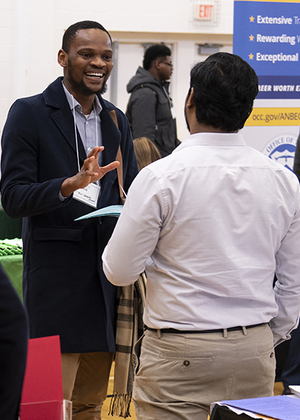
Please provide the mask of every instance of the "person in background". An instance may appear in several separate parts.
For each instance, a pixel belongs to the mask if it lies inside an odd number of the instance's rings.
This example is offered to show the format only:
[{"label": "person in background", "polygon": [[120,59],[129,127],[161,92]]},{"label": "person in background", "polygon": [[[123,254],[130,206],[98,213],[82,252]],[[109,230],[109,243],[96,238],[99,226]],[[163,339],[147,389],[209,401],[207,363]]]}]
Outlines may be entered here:
[{"label": "person in background", "polygon": [[[149,165],[140,172],[131,185],[124,208],[112,236],[103,253],[103,268],[109,281],[116,285],[130,285],[144,269],[147,275],[147,291],[144,317],[145,333],[136,346],[137,355],[140,347],[140,355],[137,364],[133,397],[137,419],[184,420],[206,420],[212,402],[217,401],[272,396],[275,374],[274,346],[290,337],[290,332],[297,326],[300,306],[300,192],[298,178],[290,171],[247,145],[238,131],[243,127],[253,108],[253,102],[258,92],[258,78],[251,66],[237,55],[226,53],[216,53],[194,66],[191,71],[190,85],[185,104],[185,114],[190,136],[170,155]],[[274,272],[278,278],[273,289]]]},{"label": "person in background", "polygon": [[0,419],[11,420],[18,420],[21,395],[26,363],[28,334],[28,325],[25,310],[16,292],[0,264]]},{"label": "person in background", "polygon": [[114,228],[116,221],[113,217],[95,218],[79,221],[75,219],[98,208],[121,203],[116,169],[119,164],[115,160],[120,146],[123,160],[123,184],[125,192],[138,172],[128,120],[122,112],[100,95],[105,92],[106,84],[113,67],[113,54],[110,34],[100,23],[91,21],[82,21],[72,25],[65,31],[57,59],[63,70],[63,75],[50,84],[42,94],[17,100],[11,107],[2,135],[2,175],[1,182],[2,204],[8,215],[15,218],[23,217],[24,285],[24,302],[28,311],[31,338],[55,335],[59,335],[61,343],[64,398],[73,401],[73,420],[92,420],[101,418],[101,408],[107,394],[107,388],[112,360],[115,350],[115,338],[116,288],[107,281],[102,269],[101,254]]},{"label": "person in background", "polygon": [[139,137],[141,138],[137,138],[133,139],[133,141],[134,149],[138,165],[139,171],[144,167],[153,162],[161,158],[161,156],[157,148],[151,140],[146,137]]},{"label": "person in background", "polygon": [[172,74],[173,68],[171,57],[171,51],[165,44],[156,44],[147,48],[144,55],[143,64],[143,68],[139,67],[136,73],[129,82],[127,86],[127,90],[131,95],[127,107],[126,113],[132,130],[133,138],[142,137],[148,137],[157,147],[162,157],[166,156],[172,152],[180,142],[177,138],[177,132],[175,114],[173,103],[169,95],[169,80]]}]

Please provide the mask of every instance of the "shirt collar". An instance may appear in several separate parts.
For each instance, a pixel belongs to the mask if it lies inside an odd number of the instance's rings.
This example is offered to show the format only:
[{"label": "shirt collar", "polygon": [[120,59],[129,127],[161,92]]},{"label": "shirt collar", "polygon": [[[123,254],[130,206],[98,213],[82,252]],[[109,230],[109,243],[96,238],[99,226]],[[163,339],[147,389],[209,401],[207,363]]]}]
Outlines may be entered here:
[{"label": "shirt collar", "polygon": [[[82,108],[80,104],[68,90],[65,86],[62,80],[62,85],[66,95],[71,111],[72,110],[78,106],[80,107],[80,111],[82,111]],[[95,95],[94,103],[93,104],[93,109],[97,112],[95,113],[99,115],[102,110],[102,107],[99,99],[97,95]]]},{"label": "shirt collar", "polygon": [[208,133],[198,133],[190,135],[187,139],[182,142],[176,149],[174,149],[173,153],[178,151],[185,147],[198,146],[196,145],[203,146],[221,146],[225,147],[234,146],[246,146],[243,136],[239,133]]}]

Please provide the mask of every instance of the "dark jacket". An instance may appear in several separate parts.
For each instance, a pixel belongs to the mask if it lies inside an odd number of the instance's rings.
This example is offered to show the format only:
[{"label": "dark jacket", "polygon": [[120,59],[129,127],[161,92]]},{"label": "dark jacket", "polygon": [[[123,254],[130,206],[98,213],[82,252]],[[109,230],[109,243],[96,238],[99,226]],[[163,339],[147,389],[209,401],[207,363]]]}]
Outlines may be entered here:
[{"label": "dark jacket", "polygon": [[[72,176],[78,172],[73,117],[62,86],[60,77],[41,94],[32,97],[17,100],[10,109],[2,138],[2,177],[1,182],[2,204],[8,215],[15,218],[23,217],[24,285],[24,301],[29,314],[31,338],[53,335],[60,335],[62,352],[82,352],[115,351],[115,289],[107,280],[102,270],[101,255],[112,233],[116,219],[111,217],[93,218],[78,222],[73,221],[78,217],[95,210],[71,197],[62,203],[59,199],[60,187],[65,178]],[[102,166],[114,161],[120,144],[123,157],[124,190],[128,189],[138,170],[134,153],[129,125],[125,115],[111,104],[100,97],[100,101],[103,108],[100,115],[103,143],[105,148],[102,154]],[[116,169],[101,178],[101,191],[98,203],[98,208],[120,203]],[[79,144],[80,166],[87,156],[79,136]],[[117,112],[119,130],[108,113],[113,109]]]},{"label": "dark jacket", "polygon": [[130,123],[133,138],[142,137],[148,137],[157,147],[163,157],[171,153],[178,144],[180,143],[177,138],[176,121],[172,116],[171,109],[172,101],[168,93],[168,83],[162,84],[157,80],[145,69],[139,67],[134,77],[129,82],[127,86],[128,93],[131,93],[127,108],[126,115]]}]

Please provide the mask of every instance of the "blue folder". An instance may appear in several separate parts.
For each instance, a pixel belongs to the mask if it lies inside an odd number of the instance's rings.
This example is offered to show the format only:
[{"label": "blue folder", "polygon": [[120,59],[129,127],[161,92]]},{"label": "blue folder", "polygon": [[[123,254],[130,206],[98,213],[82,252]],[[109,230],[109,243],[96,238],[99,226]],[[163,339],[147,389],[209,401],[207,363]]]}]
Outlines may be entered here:
[{"label": "blue folder", "polygon": [[80,217],[75,219],[75,221],[77,221],[91,218],[95,217],[108,216],[112,216],[119,217],[121,213],[123,206],[124,205],[113,205],[111,206],[105,207],[89,213]]}]

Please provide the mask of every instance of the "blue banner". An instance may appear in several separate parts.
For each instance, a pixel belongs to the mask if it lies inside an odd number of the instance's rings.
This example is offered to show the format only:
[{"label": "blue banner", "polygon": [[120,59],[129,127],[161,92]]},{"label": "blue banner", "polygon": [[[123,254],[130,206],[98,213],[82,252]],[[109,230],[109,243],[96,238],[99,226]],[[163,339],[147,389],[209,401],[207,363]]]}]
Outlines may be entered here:
[{"label": "blue banner", "polygon": [[260,88],[260,92],[257,98],[260,99],[266,98],[295,99],[300,99],[300,4],[295,2],[249,1],[234,1],[234,21],[233,52],[240,56],[254,68],[259,78]]},{"label": "blue banner", "polygon": [[257,99],[300,99],[300,76],[258,76],[259,80],[259,93]]}]

